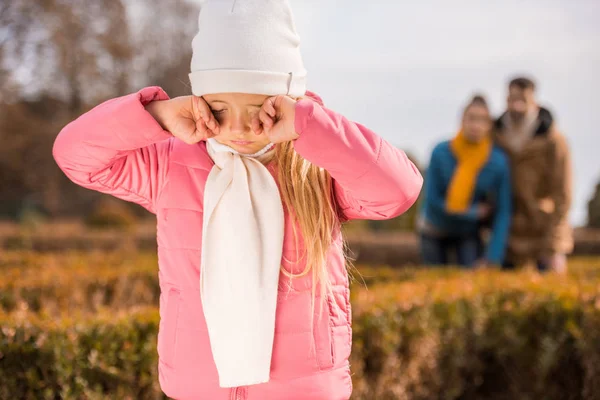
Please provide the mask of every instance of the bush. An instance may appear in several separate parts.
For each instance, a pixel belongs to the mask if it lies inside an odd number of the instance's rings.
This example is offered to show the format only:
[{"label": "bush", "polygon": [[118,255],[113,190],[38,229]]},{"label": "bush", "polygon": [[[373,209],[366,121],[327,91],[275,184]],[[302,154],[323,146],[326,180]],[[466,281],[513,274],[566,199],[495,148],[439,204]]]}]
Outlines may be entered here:
[{"label": "bush", "polygon": [[158,304],[160,290],[157,277],[158,264],[156,255],[149,253],[133,253],[125,252],[105,253],[97,251],[90,253],[71,252],[58,254],[23,252],[4,252],[0,258],[0,272],[3,278],[0,282],[0,311],[9,312],[19,310],[27,310],[51,316],[72,312],[95,312],[102,307],[109,307],[115,310],[126,309],[135,306],[149,306]]},{"label": "bush", "polygon": [[85,223],[88,227],[104,229],[105,228],[113,228],[130,230],[136,225],[136,216],[130,208],[125,202],[112,198],[104,196],[98,202],[89,215],[85,218]]},{"label": "bush", "polygon": [[14,316],[0,315],[0,399],[53,399],[165,399],[158,385],[156,343],[158,324],[158,310],[151,308],[134,310],[117,316],[112,309],[102,312],[93,317],[73,317],[57,319],[41,318],[33,314]]},{"label": "bush", "polygon": [[354,335],[352,359],[354,395],[357,399],[497,399],[529,398],[560,399],[597,399],[600,388],[597,378],[600,374],[600,294],[597,282],[563,282],[560,277],[521,273],[517,275],[492,271],[477,272],[469,276],[453,271],[446,271],[436,280],[434,271],[427,271],[403,282],[377,284],[369,290],[356,290],[353,294]]},{"label": "bush", "polygon": [[[568,277],[524,271],[513,273],[490,270],[467,272],[450,269],[400,269],[359,266],[353,284],[352,295],[354,339],[351,360],[355,399],[565,399],[596,399],[600,390],[600,263],[595,259],[577,259],[572,260]],[[20,298],[0,313],[0,399],[94,399],[98,398],[149,399],[164,398],[158,386],[156,344],[158,292],[155,255],[134,253],[42,255],[9,252],[0,255],[0,272],[9,279],[0,283],[0,294],[28,292],[35,301]],[[120,301],[91,302],[84,294],[94,290],[100,293],[122,292]],[[119,288],[136,287],[129,294]],[[25,306],[35,303],[40,307]]]}]

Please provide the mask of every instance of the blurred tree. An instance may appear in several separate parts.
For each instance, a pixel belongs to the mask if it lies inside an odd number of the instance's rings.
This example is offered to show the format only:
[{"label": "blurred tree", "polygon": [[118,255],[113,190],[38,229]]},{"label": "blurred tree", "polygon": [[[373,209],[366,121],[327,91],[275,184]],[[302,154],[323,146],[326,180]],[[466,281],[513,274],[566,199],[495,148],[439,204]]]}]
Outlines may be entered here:
[{"label": "blurred tree", "polygon": [[66,104],[55,98],[44,96],[35,101],[25,101],[3,104],[0,109],[0,214],[15,215],[20,212],[22,207],[39,208],[51,213],[58,211],[61,203],[61,194],[60,185],[62,178],[52,159],[51,150],[54,134],[60,127],[56,122],[62,118],[54,119],[51,115],[56,116],[65,115]]},{"label": "blurred tree", "polygon": [[191,41],[197,30],[198,5],[184,1],[142,0],[134,0],[130,2],[136,24],[133,33],[133,42],[137,50],[134,58],[135,76],[134,81],[138,86],[155,85],[161,86],[172,97],[190,94],[190,88],[188,76],[190,70],[191,52]]},{"label": "blurred tree", "polygon": [[15,38],[27,38],[28,27],[32,24],[30,4],[24,1],[20,1],[16,0],[12,1],[3,0],[0,4],[0,101],[10,98],[11,94],[17,91],[15,83],[9,71],[14,65],[14,61],[11,66],[8,61],[11,54],[17,58],[24,59],[23,55],[27,47],[25,39],[21,42],[22,46],[18,46],[15,42]]},{"label": "blurred tree", "polygon": [[90,103],[113,93],[126,93],[129,89],[127,75],[132,57],[126,8],[120,0],[107,0],[100,2],[89,0],[12,0],[0,10],[3,25],[0,34],[0,50],[2,66],[19,77],[20,85],[7,101],[15,98],[37,96],[47,92],[65,99],[70,115],[77,115],[84,107],[84,103]]},{"label": "blurred tree", "polygon": [[592,228],[600,228],[600,182],[596,186],[595,192],[588,204],[588,226]]},{"label": "blurred tree", "polygon": [[25,208],[38,208],[53,215],[81,215],[89,212],[95,200],[102,195],[72,185],[58,169],[52,158],[51,149],[55,136],[64,125],[93,106],[107,99],[125,94],[145,85],[161,85],[173,96],[189,93],[187,78],[191,53],[191,41],[196,28],[197,5],[181,0],[162,1],[158,0],[0,0],[0,215],[16,216]]}]

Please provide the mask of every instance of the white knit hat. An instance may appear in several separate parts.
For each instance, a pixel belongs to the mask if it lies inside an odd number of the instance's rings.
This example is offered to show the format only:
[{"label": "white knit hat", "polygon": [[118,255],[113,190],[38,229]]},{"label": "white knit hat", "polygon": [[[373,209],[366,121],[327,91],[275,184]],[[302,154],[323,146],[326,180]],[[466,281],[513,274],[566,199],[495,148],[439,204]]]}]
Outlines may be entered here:
[{"label": "white knit hat", "polygon": [[190,78],[193,94],[197,96],[214,93],[240,93],[274,95],[284,94],[296,97],[304,95],[306,90],[306,73],[299,48],[300,40],[295,27],[290,6],[287,0],[207,0],[202,3],[199,18],[199,30],[192,43],[193,57],[192,57]]}]

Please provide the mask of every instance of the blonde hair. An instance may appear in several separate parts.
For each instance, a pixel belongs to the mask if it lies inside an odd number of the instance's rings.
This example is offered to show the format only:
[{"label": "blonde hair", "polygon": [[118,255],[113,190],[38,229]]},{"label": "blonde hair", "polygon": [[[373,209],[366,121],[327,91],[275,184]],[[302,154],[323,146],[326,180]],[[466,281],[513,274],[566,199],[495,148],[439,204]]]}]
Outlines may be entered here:
[{"label": "blonde hair", "polygon": [[304,251],[302,255],[297,254],[296,260],[305,262],[305,268],[302,272],[289,271],[282,265],[282,273],[292,279],[302,277],[312,272],[312,301],[314,306],[317,295],[316,288],[319,287],[319,296],[322,300],[319,304],[319,313],[322,309],[323,302],[331,288],[331,283],[327,268],[327,255],[334,239],[334,233],[340,229],[341,222],[338,215],[333,193],[332,176],[324,169],[314,165],[300,156],[294,149],[292,142],[285,142],[277,145],[273,158],[277,166],[281,197],[285,208],[292,217],[294,222],[293,226],[294,240],[298,241],[297,223],[304,240]]}]

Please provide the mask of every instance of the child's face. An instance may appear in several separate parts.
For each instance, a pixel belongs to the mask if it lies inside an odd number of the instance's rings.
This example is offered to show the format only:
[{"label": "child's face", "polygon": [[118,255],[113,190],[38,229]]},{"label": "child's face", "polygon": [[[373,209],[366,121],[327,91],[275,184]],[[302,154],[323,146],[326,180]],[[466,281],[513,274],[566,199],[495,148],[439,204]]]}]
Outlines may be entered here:
[{"label": "child's face", "polygon": [[218,142],[231,147],[240,153],[245,154],[252,154],[258,152],[270,142],[266,134],[257,135],[252,131],[251,126],[252,119],[257,117],[263,103],[269,96],[264,95],[233,93],[221,93],[219,94],[211,94],[202,96],[206,102],[207,102],[220,126],[220,134],[215,137]]}]

